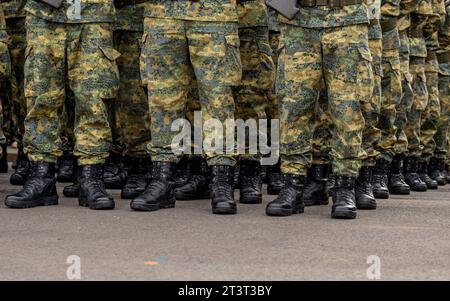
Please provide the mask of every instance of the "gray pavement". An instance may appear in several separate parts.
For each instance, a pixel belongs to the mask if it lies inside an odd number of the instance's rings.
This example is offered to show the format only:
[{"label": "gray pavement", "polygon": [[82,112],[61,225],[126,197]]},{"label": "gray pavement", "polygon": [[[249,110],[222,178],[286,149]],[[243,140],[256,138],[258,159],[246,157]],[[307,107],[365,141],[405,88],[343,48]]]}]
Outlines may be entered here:
[{"label": "gray pavement", "polygon": [[19,210],[7,209],[2,202],[5,196],[21,188],[9,186],[9,174],[0,174],[0,280],[67,280],[66,271],[70,265],[66,263],[68,256],[75,255],[81,259],[81,280],[367,280],[368,256],[375,255],[380,258],[381,280],[450,280],[450,184],[436,191],[378,201],[380,207],[375,211],[359,211],[356,221],[334,220],[330,218],[330,206],[307,208],[304,214],[283,218],[268,217],[264,215],[264,205],[274,197],[265,195],[263,205],[239,205],[237,216],[215,216],[210,213],[209,201],[178,202],[175,209],[167,209],[152,213],[132,212],[129,207],[129,201],[121,200],[118,191],[111,191],[116,200],[116,210],[99,212],[79,207],[76,200],[62,197],[62,187],[59,183],[60,202],[58,206]]}]

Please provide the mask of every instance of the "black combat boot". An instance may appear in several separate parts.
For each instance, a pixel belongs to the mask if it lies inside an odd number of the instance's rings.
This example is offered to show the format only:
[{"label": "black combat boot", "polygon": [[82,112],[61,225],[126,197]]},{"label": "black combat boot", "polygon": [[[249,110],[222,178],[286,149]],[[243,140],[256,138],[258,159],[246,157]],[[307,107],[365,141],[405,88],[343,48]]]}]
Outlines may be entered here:
[{"label": "black combat boot", "polygon": [[27,155],[25,154],[24,153],[22,148],[19,148],[17,157],[15,170],[11,176],[10,179],[10,183],[13,185],[23,185],[28,177],[30,170],[30,164]]},{"label": "black combat boot", "polygon": [[273,165],[267,166],[267,193],[270,195],[278,195],[282,188],[284,184],[283,182],[283,178],[280,167],[280,163],[278,160],[277,164]]},{"label": "black combat boot", "polygon": [[372,210],[377,208],[377,204],[375,198],[373,194],[372,181],[372,171],[373,167],[369,166],[362,166],[360,170],[358,178],[356,180],[355,192],[356,206],[359,209],[365,209]]},{"label": "black combat boot", "polygon": [[240,198],[239,202],[245,204],[257,204],[262,203],[262,189],[261,166],[260,161],[252,160],[240,160],[240,171],[239,180]]},{"label": "black combat boot", "polygon": [[421,180],[426,184],[428,190],[429,189],[434,189],[432,190],[438,189],[438,183],[437,181],[432,179],[428,174],[427,162],[423,161],[419,161],[421,162],[418,162],[418,174]]},{"label": "black combat boot", "polygon": [[80,190],[78,198],[80,206],[87,207],[91,209],[100,210],[115,209],[115,203],[112,197],[107,194],[103,180],[103,174],[104,172],[103,165],[99,164],[94,165],[80,165],[80,175],[79,180],[80,186]]},{"label": "black combat boot", "polygon": [[444,171],[445,171],[445,166],[443,171],[442,169],[442,165],[444,165],[444,160],[435,158],[436,157],[432,157],[429,164],[428,173],[431,178],[432,179],[436,181],[438,185],[442,186],[446,184],[447,183]]},{"label": "black combat boot", "polygon": [[303,201],[305,206],[322,205],[328,205],[329,199],[329,193],[327,184],[329,167],[328,165],[321,165],[313,164],[308,170],[307,182],[304,188],[303,193]]},{"label": "black combat boot", "polygon": [[2,156],[0,156],[0,173],[7,173],[8,171],[7,153],[7,145],[5,144],[1,144],[0,146],[2,149]]},{"label": "black combat boot", "polygon": [[72,184],[65,186],[63,190],[63,194],[65,197],[72,198],[78,198],[80,190],[80,185],[79,181],[80,173],[81,168],[77,166],[76,168],[75,166],[75,171],[74,180]]},{"label": "black combat boot", "polygon": [[388,172],[389,162],[383,159],[378,159],[374,168],[373,167],[372,183],[372,187],[373,193],[375,198],[382,199],[389,199],[388,179],[387,172]]},{"label": "black combat boot", "polygon": [[410,195],[410,187],[405,181],[404,177],[402,173],[402,162],[403,160],[401,155],[395,155],[391,163],[389,168],[388,179],[388,186],[390,194],[397,195]]},{"label": "black combat boot", "polygon": [[210,176],[210,171],[205,158],[198,156],[189,159],[189,169],[191,174],[189,179],[185,185],[181,187],[175,188],[174,193],[177,200],[189,200],[210,199],[209,179],[211,175]]},{"label": "black combat boot", "polygon": [[161,208],[171,208],[175,207],[176,200],[174,195],[173,184],[171,180],[174,173],[175,164],[170,162],[153,162],[152,169],[150,174],[149,183],[143,193],[131,201],[130,206],[133,210],[140,211],[155,211]]},{"label": "black combat boot", "polygon": [[418,174],[418,157],[409,156],[404,159],[403,173],[405,178],[406,183],[410,186],[410,190],[412,191],[423,192],[427,191],[427,186],[420,178]]},{"label": "black combat boot", "polygon": [[6,206],[13,208],[30,208],[38,206],[58,205],[58,197],[56,188],[55,167],[55,163],[39,162],[30,162],[30,173],[21,191],[13,195],[6,196],[5,202]]},{"label": "black combat boot", "polygon": [[335,175],[335,186],[333,192],[333,203],[331,216],[333,218],[352,219],[356,218],[357,212],[356,214],[355,193],[355,178],[353,177],[339,175]]},{"label": "black combat boot", "polygon": [[144,192],[147,185],[148,176],[151,166],[151,160],[148,158],[129,158],[128,162],[129,162],[127,181],[121,191],[121,199],[132,199],[139,196],[140,194]]},{"label": "black combat boot", "polygon": [[57,181],[61,183],[70,183],[74,181],[74,174],[76,163],[76,157],[71,153],[64,153],[62,157],[59,159],[58,166],[57,177]]},{"label": "black combat boot", "polygon": [[302,197],[304,187],[307,181],[306,176],[301,176],[290,174],[284,174],[284,185],[280,192],[279,196],[274,200],[268,203],[266,207],[266,214],[270,216],[289,216],[295,214],[304,212],[304,205]]},{"label": "black combat boot", "polygon": [[180,161],[176,164],[175,171],[175,172],[171,180],[173,183],[173,188],[176,188],[184,186],[186,184],[190,177],[189,163],[189,159],[188,156],[183,156]]},{"label": "black combat boot", "polygon": [[210,186],[211,192],[211,199],[212,212],[215,214],[237,214],[237,207],[234,198],[233,176],[234,174],[233,167],[224,165],[218,165],[216,166],[212,166],[212,177]]},{"label": "black combat boot", "polygon": [[124,158],[120,155],[115,153],[111,153],[106,162],[104,168],[103,180],[106,188],[109,189],[122,189],[126,182],[127,178],[126,170],[124,167]]}]

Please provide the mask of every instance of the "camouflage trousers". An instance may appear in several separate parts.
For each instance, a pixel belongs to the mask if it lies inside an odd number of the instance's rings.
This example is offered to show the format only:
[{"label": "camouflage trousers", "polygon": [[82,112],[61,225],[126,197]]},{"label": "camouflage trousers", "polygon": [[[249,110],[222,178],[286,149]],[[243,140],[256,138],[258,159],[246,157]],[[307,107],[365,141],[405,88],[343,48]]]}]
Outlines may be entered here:
[{"label": "camouflage trousers", "polygon": [[383,76],[381,82],[382,91],[381,102],[381,107],[378,124],[378,127],[381,131],[381,137],[375,148],[379,153],[379,157],[390,162],[393,158],[395,154],[396,134],[396,127],[395,125],[397,109],[401,101],[402,95],[402,88],[401,71],[399,53],[397,49],[384,49],[382,56],[382,66]]},{"label": "camouflage trousers", "polygon": [[120,84],[117,100],[112,103],[115,107],[115,117],[119,139],[123,147],[123,155],[142,158],[148,156],[147,150],[147,146],[150,142],[150,118],[149,109],[146,92],[141,83],[140,72],[140,60],[142,32],[135,32],[118,30],[114,32],[114,43],[115,47],[121,54],[117,61],[120,77]]},{"label": "camouflage trousers", "polygon": [[407,114],[411,109],[414,100],[412,86],[412,77],[409,70],[410,59],[409,58],[409,39],[406,31],[400,32],[401,50],[399,54],[400,61],[401,75],[402,95],[400,103],[396,108],[395,128],[396,134],[395,133],[396,140],[394,143],[394,153],[397,155],[403,155],[407,153],[408,139],[404,130],[407,122]]},{"label": "camouflage trousers", "polygon": [[[362,165],[367,166],[373,166],[379,153],[374,149],[381,136],[381,132],[378,128],[378,122],[381,103],[381,89],[382,67],[382,41],[378,39],[369,40],[369,47],[372,57],[373,82],[374,82],[372,94],[371,98],[361,98],[361,108],[365,123],[363,134],[362,147],[366,155],[362,159]],[[326,89],[322,89],[319,98],[318,106],[316,108],[316,126],[313,141],[313,164],[330,164],[330,159],[329,153],[332,140],[333,127],[331,123],[331,117],[329,109]]]},{"label": "camouflage trousers", "polygon": [[7,20],[7,31],[10,39],[10,43],[9,47],[10,51],[12,72],[9,82],[8,92],[10,96],[11,102],[12,134],[13,138],[21,148],[24,131],[24,122],[26,115],[26,101],[24,95],[24,69],[26,42],[25,18],[12,18]]},{"label": "camouflage trousers", "polygon": [[357,176],[364,153],[361,147],[362,141],[362,134],[365,124],[361,108],[362,102],[369,101],[373,90],[373,74],[371,66],[372,59],[368,43],[368,25],[355,25],[343,27],[320,29],[310,29],[283,24],[280,44],[282,49],[280,54],[277,75],[277,91],[283,96],[280,108],[281,135],[280,140],[281,167],[283,173],[305,175],[312,162],[312,144],[315,126],[315,111],[323,82],[325,83],[329,108],[333,127],[333,132],[331,152],[334,173],[343,175]]},{"label": "camouflage trousers", "polygon": [[111,131],[109,127],[107,112],[104,100],[116,97],[118,88],[118,70],[116,64],[116,60],[120,54],[113,48],[113,39],[112,24],[104,23],[72,24],[63,24],[50,22],[34,17],[28,16],[26,22],[28,47],[26,51],[25,72],[25,96],[27,100],[27,116],[25,120],[25,132],[24,139],[25,151],[31,161],[37,161],[56,162],[57,158],[62,155],[62,141],[60,137],[61,126],[60,117],[65,101],[66,80],[74,95],[75,103],[75,122],[74,131],[75,141],[74,154],[78,159],[80,165],[95,164],[102,164],[108,156],[111,142]]},{"label": "camouflage trousers", "polygon": [[407,121],[405,129],[405,133],[408,138],[408,148],[407,155],[409,156],[420,157],[422,150],[420,141],[421,131],[421,123],[422,115],[426,108],[428,103],[428,95],[427,82],[425,74],[425,58],[410,56],[410,72],[412,76],[412,84],[414,99],[411,109],[407,114]]},{"label": "camouflage trousers", "polygon": [[437,126],[439,121],[441,108],[440,109],[439,90],[439,65],[436,57],[430,60],[426,60],[425,67],[425,72],[428,95],[428,102],[426,107],[421,116],[420,141],[420,145],[422,152],[421,157],[421,161],[428,162],[432,156],[436,147],[434,136],[437,131]]},{"label": "camouflage trousers", "polygon": [[[275,73],[275,68],[272,59],[272,51],[269,42],[268,27],[256,27],[254,28],[239,28],[240,48],[240,53],[242,65],[242,79],[239,86],[233,88],[233,92],[235,104],[235,118],[245,121],[250,120],[254,120],[258,123],[258,119],[266,119],[266,108],[269,102],[269,94],[274,87]],[[244,154],[240,154],[240,159],[260,160],[260,154],[249,154],[249,149],[248,147],[249,139],[248,134],[246,138],[247,143],[247,147]]]},{"label": "camouflage trousers", "polygon": [[[203,123],[212,119],[217,120],[224,126],[226,120],[234,120],[234,103],[232,87],[238,85],[242,74],[239,47],[238,24],[230,22],[209,22],[187,21],[171,19],[145,18],[143,41],[141,56],[141,74],[143,82],[147,86],[151,120],[151,143],[147,146],[154,161],[178,162],[183,151],[180,145],[174,145],[174,139],[178,133],[171,131],[172,122],[181,118],[185,118],[187,101],[194,75],[196,79],[201,107]],[[205,151],[209,165],[234,165],[236,161],[232,150],[226,150],[224,145],[223,149]],[[210,141],[216,141],[225,135],[220,127],[210,127],[203,130],[204,139]]]},{"label": "camouflage trousers", "polygon": [[[450,75],[439,73],[439,88],[440,102],[441,110],[439,120],[437,126],[437,130],[434,136],[434,140],[436,145],[434,152],[434,156],[440,159],[445,159],[450,157],[450,142],[449,138],[450,134]],[[444,63],[447,65],[450,67],[450,63]]]}]

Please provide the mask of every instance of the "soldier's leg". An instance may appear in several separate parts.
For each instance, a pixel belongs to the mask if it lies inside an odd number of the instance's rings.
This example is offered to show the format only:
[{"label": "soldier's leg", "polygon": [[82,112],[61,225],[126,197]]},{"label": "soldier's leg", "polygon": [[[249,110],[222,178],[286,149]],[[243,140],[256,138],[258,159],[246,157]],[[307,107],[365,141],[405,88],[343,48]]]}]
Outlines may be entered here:
[{"label": "soldier's leg", "polygon": [[413,78],[413,82],[412,86],[414,95],[413,105],[407,115],[407,121],[405,129],[405,132],[408,138],[408,147],[407,156],[404,160],[404,174],[406,182],[410,187],[412,191],[427,191],[427,186],[418,175],[418,161],[421,154],[420,138],[421,118],[422,114],[426,107],[428,100],[428,93],[426,83],[424,58],[412,56],[410,58],[410,71]]},{"label": "soldier's leg", "polygon": [[307,183],[304,189],[303,195],[303,199],[305,206],[320,205],[328,205],[329,194],[327,180],[329,178],[330,164],[330,147],[332,139],[332,128],[331,117],[329,109],[327,90],[325,85],[323,82],[318,101],[315,110],[315,126],[313,138],[313,153],[312,164],[308,171],[308,175]]},{"label": "soldier's leg", "polygon": [[26,20],[27,36],[27,46],[25,67],[25,96],[27,100],[27,116],[25,120],[24,150],[31,162],[30,180],[26,181],[23,190],[6,198],[5,203],[8,207],[21,208],[27,208],[42,205],[54,205],[58,203],[58,197],[55,184],[55,164],[58,157],[62,155],[62,143],[60,137],[60,125],[59,114],[64,104],[66,71],[65,58],[65,43],[67,38],[64,25],[49,22],[31,16]]},{"label": "soldier's leg", "polygon": [[[283,185],[282,177],[280,167],[280,163],[278,159],[277,164],[271,165],[267,167],[267,190],[268,194],[273,195],[278,195]],[[269,101],[266,107],[266,114],[269,121],[273,119],[279,120],[279,101],[280,97],[275,93],[275,83],[273,83],[273,86],[269,92],[268,97]],[[278,61],[278,57],[280,41],[280,32],[272,30],[269,33],[269,41],[272,51],[272,58],[274,65],[275,70],[277,69]],[[269,136],[269,143],[271,143],[270,134]]]},{"label": "soldier's leg", "polygon": [[[362,145],[362,136],[365,124],[361,106],[363,102],[370,102],[374,86],[373,73],[371,65],[372,59],[368,43],[368,27],[361,25],[355,25],[342,28],[338,28],[327,31],[323,38],[324,73],[332,122],[334,126],[333,131],[333,141],[331,149],[332,166],[336,181],[333,191],[333,202],[332,217],[347,218],[355,218],[356,214],[354,185],[361,165],[361,161],[365,155]],[[349,72],[350,68],[357,72]]]},{"label": "soldier's leg", "polygon": [[142,32],[122,31],[115,31],[115,47],[121,54],[117,61],[120,77],[120,83],[117,102],[116,100],[116,114],[124,147],[124,155],[129,160],[128,175],[127,181],[121,192],[121,197],[125,199],[131,199],[137,196],[145,190],[150,163],[147,151],[147,146],[150,141],[150,115],[146,92],[143,86],[141,85],[139,64],[141,48],[140,43],[142,36]]},{"label": "soldier's leg", "polygon": [[[440,58],[441,63],[440,64],[439,83],[438,83],[441,111],[437,126],[437,130],[434,136],[434,140],[436,144],[433,156],[430,161],[430,177],[436,180],[441,185],[447,182],[445,174],[442,167],[447,163],[448,165],[448,158],[450,157],[449,148],[450,143],[449,139],[450,131],[450,69],[450,63]],[[445,57],[445,53],[440,57]]]},{"label": "soldier's leg", "polygon": [[[256,27],[254,28],[239,28],[240,47],[240,51],[242,63],[242,79],[240,85],[234,89],[234,98],[236,107],[235,116],[236,120],[240,119],[246,122],[248,121],[254,123],[253,131],[259,131],[258,120],[266,120],[266,107],[268,103],[268,96],[269,92],[273,86],[275,73],[271,53],[268,36],[268,27]],[[260,164],[261,160],[261,153],[251,153],[257,145],[250,146],[250,140],[249,134],[246,130],[245,137],[246,144],[245,153],[239,154],[240,174],[239,180],[240,198],[240,203],[258,203],[262,202],[262,189],[261,168]],[[253,137],[258,136],[256,132],[251,134]]]},{"label": "soldier's leg", "polygon": [[[110,127],[108,121],[108,114],[105,102],[112,99],[116,98],[119,78],[116,60],[120,54],[113,47],[113,37],[112,24],[106,23],[89,23],[65,28],[71,40],[67,50],[68,79],[69,85],[74,94],[75,102],[75,126],[74,130],[75,140],[74,154],[78,159],[78,163],[80,167],[80,185],[79,204],[93,209],[113,209],[115,205],[113,198],[106,193],[103,180],[103,166],[109,155],[112,140]],[[85,66],[96,66],[95,70]]]},{"label": "soldier's leg", "polygon": [[140,61],[142,81],[147,87],[149,108],[151,119],[151,140],[148,147],[153,163],[152,172],[152,177],[145,191],[139,196],[132,200],[130,205],[132,209],[140,211],[152,211],[175,206],[175,200],[171,180],[175,166],[183,154],[183,149],[181,145],[175,143],[174,139],[177,134],[171,130],[171,125],[175,120],[185,118],[187,96],[192,79],[191,66],[189,59],[188,44],[186,37],[185,22],[181,20],[152,18],[144,18],[144,31]]},{"label": "soldier's leg", "polygon": [[402,93],[401,70],[399,57],[399,53],[397,49],[383,49],[382,56],[382,70],[383,76],[381,82],[382,91],[381,98],[381,107],[378,124],[378,127],[381,131],[381,136],[375,149],[379,152],[378,160],[374,169],[372,185],[374,194],[376,198],[389,198],[388,182],[388,178],[387,174],[389,165],[395,155],[394,146],[396,142],[396,128],[395,124],[396,116],[396,110],[398,105],[401,101]]},{"label": "soldier's leg", "polygon": [[[425,69],[426,81],[428,93],[428,103],[421,117],[420,141],[422,152],[421,156],[419,159],[419,175],[422,181],[426,183],[428,189],[438,189],[438,183],[428,176],[428,165],[436,147],[434,136],[437,130],[437,126],[440,115],[440,109],[438,77],[439,65],[435,55],[431,50],[427,50],[429,55],[426,61]],[[433,56],[429,57],[431,53]]]},{"label": "soldier's leg", "polygon": [[296,213],[302,213],[304,209],[301,199],[306,182],[307,170],[311,166],[313,149],[312,142],[315,125],[315,110],[323,79],[322,68],[321,30],[304,28],[282,24],[282,31],[280,47],[281,51],[278,63],[276,87],[277,94],[281,96],[280,101],[280,143],[281,169],[285,178],[285,184],[278,197],[267,205],[265,214],[279,216],[290,215]]},{"label": "soldier's leg", "polygon": [[399,59],[400,57],[401,78],[402,94],[400,103],[396,106],[395,129],[396,133],[395,135],[396,139],[394,145],[394,151],[395,155],[389,165],[388,178],[388,186],[390,194],[409,194],[410,190],[409,186],[405,181],[402,171],[402,161],[407,151],[408,141],[404,129],[406,125],[407,118],[407,114],[410,110],[413,102],[412,77],[409,71],[409,40],[406,30],[399,33],[400,38]]},{"label": "soldier's leg", "polygon": [[[373,89],[371,95],[361,95],[361,108],[363,116],[365,120],[365,124],[363,132],[362,148],[365,153],[356,183],[355,191],[356,199],[356,204],[359,209],[376,209],[376,201],[373,193],[372,180],[372,174],[379,152],[375,149],[381,138],[381,132],[378,128],[378,123],[381,106],[381,89],[382,67],[382,39],[369,40],[369,47],[372,57],[372,62],[371,66],[373,71]],[[370,85],[370,81],[362,84],[365,85]]]},{"label": "soldier's leg", "polygon": [[[239,48],[238,24],[232,23],[208,22],[194,22],[189,25],[187,35],[189,42],[189,51],[192,64],[198,84],[200,101],[202,108],[202,115],[204,126],[204,139],[208,142],[214,142],[214,148],[205,147],[205,153],[212,170],[212,181],[211,185],[212,211],[217,214],[236,214],[236,205],[234,200],[233,177],[233,167],[236,162],[234,155],[234,147],[228,141],[232,137],[226,122],[234,120],[234,103],[232,87],[239,85],[242,73],[242,69]],[[214,119],[214,126],[205,126]],[[216,143],[221,140],[223,144]]]}]

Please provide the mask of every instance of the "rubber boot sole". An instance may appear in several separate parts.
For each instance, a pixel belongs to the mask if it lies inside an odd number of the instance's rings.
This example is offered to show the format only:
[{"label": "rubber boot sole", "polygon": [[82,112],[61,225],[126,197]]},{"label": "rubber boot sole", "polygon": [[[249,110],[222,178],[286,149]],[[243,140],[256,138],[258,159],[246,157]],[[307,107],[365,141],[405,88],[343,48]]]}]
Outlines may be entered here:
[{"label": "rubber boot sole", "polygon": [[130,204],[131,209],[135,210],[136,211],[144,211],[148,212],[152,211],[156,211],[160,209],[174,208],[175,206],[176,201],[175,197],[164,200],[163,200],[158,203],[154,203],[150,204],[134,202],[132,201]]},{"label": "rubber boot sole", "polygon": [[389,199],[390,192],[386,191],[375,191],[374,189],[373,193],[375,198],[378,199]]},{"label": "rubber boot sole", "polygon": [[42,197],[31,202],[26,202],[11,200],[6,199],[5,201],[5,205],[10,208],[23,209],[27,208],[31,208],[39,206],[47,206],[58,205],[58,195],[52,195],[54,196],[50,196]]},{"label": "rubber boot sole", "polygon": [[96,210],[113,210],[115,207],[115,203],[113,200],[103,201],[88,202],[87,200],[82,197],[79,197],[79,206],[84,207],[88,207],[89,209]]},{"label": "rubber boot sole", "polygon": [[296,214],[300,214],[304,213],[304,207],[298,207],[294,209],[273,208],[268,207],[267,209],[266,207],[266,215],[271,216],[281,216],[279,217],[286,216],[290,216]]},{"label": "rubber boot sole", "polygon": [[230,215],[237,214],[237,207],[235,206],[229,207],[231,206],[224,207],[226,206],[219,206],[213,205],[212,208],[212,212],[213,214],[224,215]]},{"label": "rubber boot sole", "polygon": [[357,215],[357,212],[352,210],[334,210],[333,212],[332,210],[331,216],[332,218],[341,219],[355,219]]}]

